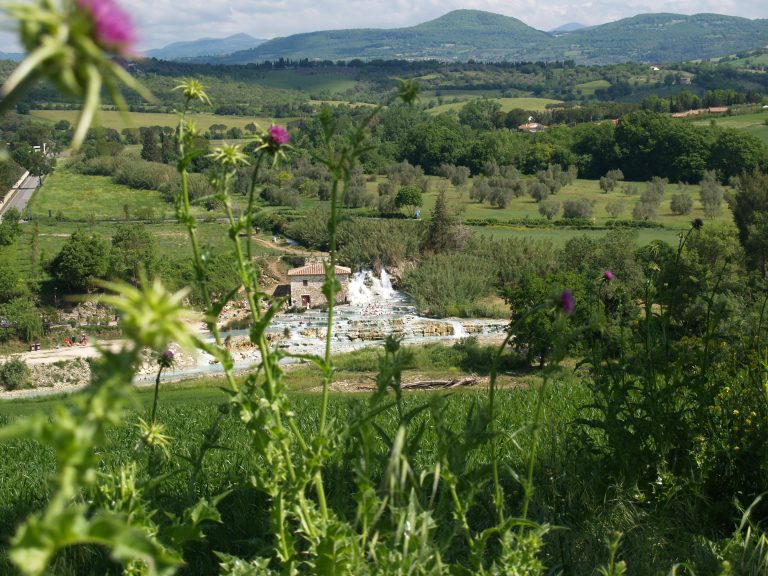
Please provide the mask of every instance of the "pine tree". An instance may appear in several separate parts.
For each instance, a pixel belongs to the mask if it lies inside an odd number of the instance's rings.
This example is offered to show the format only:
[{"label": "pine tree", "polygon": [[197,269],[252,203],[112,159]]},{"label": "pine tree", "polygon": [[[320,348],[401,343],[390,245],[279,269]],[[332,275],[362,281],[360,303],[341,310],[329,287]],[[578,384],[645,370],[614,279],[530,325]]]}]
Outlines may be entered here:
[{"label": "pine tree", "polygon": [[427,234],[426,247],[436,253],[448,251],[456,244],[454,240],[456,224],[455,218],[450,214],[445,197],[445,192],[441,190],[437,197],[435,205],[431,213],[431,218]]}]

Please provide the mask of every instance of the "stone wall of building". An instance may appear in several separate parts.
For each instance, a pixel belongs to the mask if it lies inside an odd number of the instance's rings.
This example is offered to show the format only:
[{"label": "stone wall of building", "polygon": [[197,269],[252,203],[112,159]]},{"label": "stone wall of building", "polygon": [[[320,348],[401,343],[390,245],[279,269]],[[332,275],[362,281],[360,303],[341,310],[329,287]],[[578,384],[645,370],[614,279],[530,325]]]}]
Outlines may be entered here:
[{"label": "stone wall of building", "polygon": [[[308,296],[310,300],[309,307],[315,307],[327,304],[326,299],[322,291],[322,287],[325,279],[324,276],[312,275],[298,275],[290,277],[291,295],[291,304],[295,307],[304,307],[306,306],[301,297]],[[349,275],[339,275],[337,278],[341,285],[341,289],[336,295],[336,303],[339,304],[347,302]]]}]

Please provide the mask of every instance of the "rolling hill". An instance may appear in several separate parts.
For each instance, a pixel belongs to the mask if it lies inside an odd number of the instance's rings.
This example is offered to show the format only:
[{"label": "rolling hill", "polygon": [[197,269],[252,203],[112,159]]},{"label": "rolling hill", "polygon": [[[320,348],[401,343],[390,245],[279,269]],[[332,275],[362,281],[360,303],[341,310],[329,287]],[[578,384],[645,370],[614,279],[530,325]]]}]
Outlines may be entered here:
[{"label": "rolling hill", "polygon": [[456,10],[436,19],[412,27],[393,29],[353,29],[311,32],[273,39],[253,48],[206,60],[222,64],[240,64],[281,59],[341,60],[360,59],[433,59],[449,61],[483,60],[492,61],[572,60],[586,64],[604,64],[631,61],[664,62],[695,58],[710,58],[756,48],[768,44],[768,19],[751,19],[713,14],[682,15],[662,13],[640,15],[593,27],[576,29],[564,34],[539,31],[514,18],[476,10]]},{"label": "rolling hill", "polygon": [[236,52],[251,49],[267,41],[254,38],[247,34],[242,33],[220,39],[210,38],[204,38],[192,41],[178,42],[170,44],[162,48],[147,50],[144,55],[151,58],[166,60],[187,60],[195,58],[201,58],[226,55]]}]

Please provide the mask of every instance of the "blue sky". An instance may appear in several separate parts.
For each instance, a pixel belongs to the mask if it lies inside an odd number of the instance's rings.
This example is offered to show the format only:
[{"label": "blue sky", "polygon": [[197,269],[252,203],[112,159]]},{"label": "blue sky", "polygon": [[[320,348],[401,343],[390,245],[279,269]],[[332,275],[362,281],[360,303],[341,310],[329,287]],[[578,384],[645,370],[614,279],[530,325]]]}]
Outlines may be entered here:
[{"label": "blue sky", "polygon": [[[275,0],[186,0],[182,2],[167,0],[117,0],[132,15],[138,31],[140,50],[161,47],[172,42],[208,37],[219,38],[242,32],[258,38],[270,38],[302,32],[331,29],[371,27],[376,28],[390,28],[414,25],[432,19],[452,10],[461,8],[485,10],[514,17],[537,29],[549,30],[570,22],[592,25],[613,21],[640,13],[665,12],[688,14],[711,12],[749,18],[768,18],[768,0],[593,0],[582,2],[563,0],[347,0]],[[8,34],[0,34],[0,51],[11,51],[18,48]]]}]

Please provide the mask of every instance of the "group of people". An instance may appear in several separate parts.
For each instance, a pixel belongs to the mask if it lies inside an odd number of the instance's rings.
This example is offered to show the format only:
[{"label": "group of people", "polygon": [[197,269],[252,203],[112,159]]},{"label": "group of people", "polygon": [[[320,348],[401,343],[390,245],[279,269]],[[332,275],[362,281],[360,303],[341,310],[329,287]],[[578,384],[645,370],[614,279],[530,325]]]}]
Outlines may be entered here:
[{"label": "group of people", "polygon": [[79,337],[79,338],[75,335],[72,336],[72,338],[66,337],[64,338],[63,343],[66,347],[71,347],[76,345],[87,346],[88,342],[87,336],[83,332]]}]

